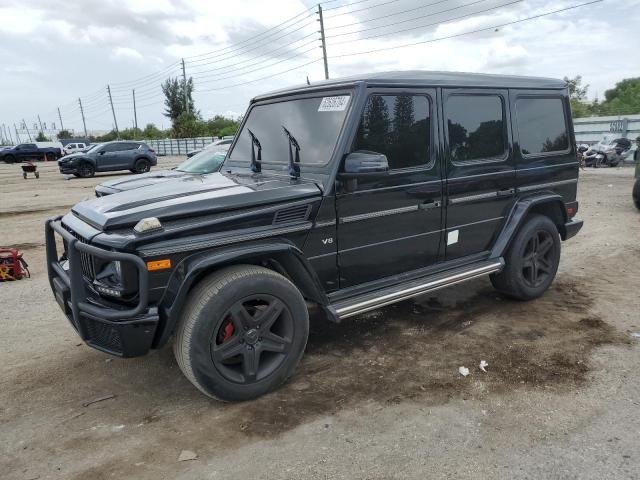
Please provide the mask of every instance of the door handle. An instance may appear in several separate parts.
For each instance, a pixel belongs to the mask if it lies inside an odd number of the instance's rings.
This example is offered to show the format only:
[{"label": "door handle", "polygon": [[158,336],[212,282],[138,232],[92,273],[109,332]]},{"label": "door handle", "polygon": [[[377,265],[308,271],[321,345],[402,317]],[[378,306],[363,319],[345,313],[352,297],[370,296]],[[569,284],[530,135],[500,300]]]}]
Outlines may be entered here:
[{"label": "door handle", "polygon": [[499,190],[497,193],[497,197],[509,197],[514,195],[515,193],[515,189],[511,188],[507,189]]},{"label": "door handle", "polygon": [[441,201],[437,200],[438,201],[426,202],[419,204],[419,209],[422,210],[428,210],[432,209],[439,208],[442,206]]}]

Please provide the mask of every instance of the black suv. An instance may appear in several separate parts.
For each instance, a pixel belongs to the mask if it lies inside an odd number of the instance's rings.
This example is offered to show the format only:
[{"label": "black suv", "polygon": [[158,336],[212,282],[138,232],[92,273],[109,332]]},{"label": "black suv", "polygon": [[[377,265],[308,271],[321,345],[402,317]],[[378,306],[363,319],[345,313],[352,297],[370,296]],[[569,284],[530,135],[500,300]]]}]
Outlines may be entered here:
[{"label": "black suv", "polygon": [[[99,350],[125,357],[140,356],[172,339],[178,365],[193,384],[207,395],[226,400],[244,400],[272,391],[292,375],[304,351],[309,330],[308,305],[315,305],[332,322],[488,274],[496,289],[515,299],[530,300],[542,295],[554,279],[559,264],[561,242],[576,235],[583,223],[575,217],[578,167],[567,85],[564,81],[534,78],[426,72],[397,72],[329,81],[259,96],[252,101],[220,173],[170,181],[79,203],[66,215],[46,223],[47,259],[50,283],[60,307],[84,341]],[[62,237],[64,254],[57,256],[57,238]]]},{"label": "black suv", "polygon": [[94,145],[85,151],[67,155],[58,161],[60,173],[73,175],[84,178],[91,177],[97,172],[129,170],[133,173],[144,173],[150,171],[151,166],[157,165],[157,157],[155,151],[143,142],[127,141],[117,141]]}]

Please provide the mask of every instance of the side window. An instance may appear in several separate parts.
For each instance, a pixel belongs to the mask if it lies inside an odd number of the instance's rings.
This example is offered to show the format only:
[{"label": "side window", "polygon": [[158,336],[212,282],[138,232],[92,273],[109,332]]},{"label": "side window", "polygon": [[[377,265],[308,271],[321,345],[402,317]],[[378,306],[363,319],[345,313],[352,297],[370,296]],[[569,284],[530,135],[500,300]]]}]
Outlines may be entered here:
[{"label": "side window", "polygon": [[401,94],[403,95],[372,95],[368,98],[357,133],[353,150],[361,150],[377,152],[386,155],[391,170],[422,166],[428,164],[430,159],[431,134],[431,105],[428,97],[421,95]]},{"label": "side window", "polygon": [[453,163],[464,163],[472,161],[498,161],[504,158],[507,150],[504,105],[502,97],[495,95],[452,95],[447,101],[448,142]]},{"label": "side window", "polygon": [[523,156],[536,155],[555,152],[566,152],[569,148],[569,139],[563,102],[561,98],[538,98],[527,97],[516,100],[516,112],[520,146]]},{"label": "side window", "polygon": [[103,150],[106,152],[116,152],[121,150],[121,145],[116,143],[117,144],[114,144],[106,145]]}]

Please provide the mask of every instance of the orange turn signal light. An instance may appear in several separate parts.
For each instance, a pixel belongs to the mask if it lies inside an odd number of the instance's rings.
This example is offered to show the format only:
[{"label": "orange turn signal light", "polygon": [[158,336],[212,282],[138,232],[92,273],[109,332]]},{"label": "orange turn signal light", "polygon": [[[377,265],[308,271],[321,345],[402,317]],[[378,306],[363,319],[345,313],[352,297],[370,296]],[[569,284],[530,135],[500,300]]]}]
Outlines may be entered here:
[{"label": "orange turn signal light", "polygon": [[170,269],[172,265],[171,264],[171,260],[169,259],[162,259],[164,260],[148,261],[147,264],[147,270],[150,271],[155,271],[167,269]]}]

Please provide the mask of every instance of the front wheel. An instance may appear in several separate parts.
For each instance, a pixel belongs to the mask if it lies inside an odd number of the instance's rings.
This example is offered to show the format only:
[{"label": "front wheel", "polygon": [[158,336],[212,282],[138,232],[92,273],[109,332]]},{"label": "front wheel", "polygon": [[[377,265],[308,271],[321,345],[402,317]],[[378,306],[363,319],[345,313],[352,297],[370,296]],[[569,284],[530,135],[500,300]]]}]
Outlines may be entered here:
[{"label": "front wheel", "polygon": [[559,235],[556,225],[546,216],[535,214],[529,217],[514,239],[505,257],[505,267],[501,272],[490,276],[491,282],[497,290],[506,295],[519,300],[531,300],[539,297],[549,288],[555,277],[559,265],[561,248]]},{"label": "front wheel", "polygon": [[208,396],[225,401],[241,401],[254,398],[276,389],[292,375],[303,354],[309,331],[308,313],[305,301],[298,289],[285,277],[266,268],[248,265],[242,265],[226,268],[203,279],[189,295],[182,313],[174,342],[174,354],[183,373],[196,387]]},{"label": "front wheel", "polygon": [[89,178],[94,176],[95,172],[95,167],[91,164],[87,162],[82,162],[78,167],[77,171],[77,175],[81,178]]}]

